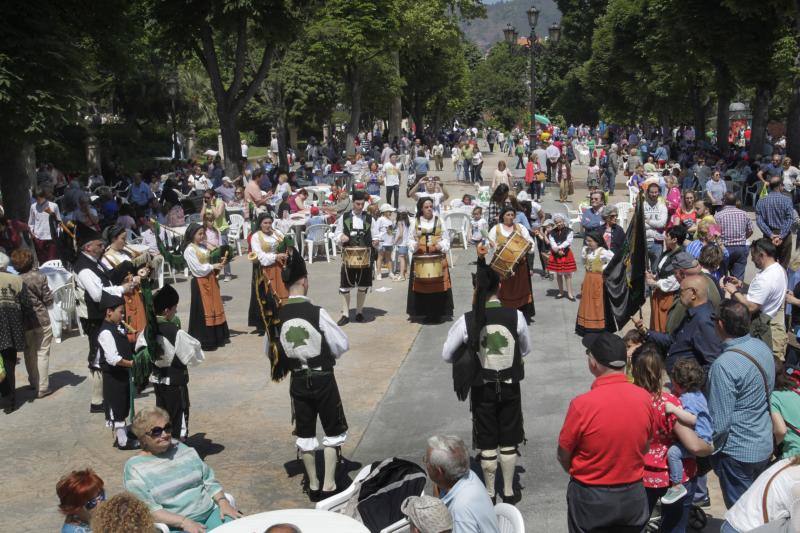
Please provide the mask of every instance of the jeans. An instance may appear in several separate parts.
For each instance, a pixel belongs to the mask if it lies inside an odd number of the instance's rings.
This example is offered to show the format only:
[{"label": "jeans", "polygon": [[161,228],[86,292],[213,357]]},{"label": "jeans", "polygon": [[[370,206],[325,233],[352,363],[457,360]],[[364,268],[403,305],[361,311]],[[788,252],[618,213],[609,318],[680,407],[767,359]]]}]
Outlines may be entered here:
[{"label": "jeans", "polygon": [[684,472],[682,460],[685,457],[690,457],[690,456],[682,445],[678,443],[671,445],[668,449],[667,456],[670,482],[673,484],[679,484],[683,478]]},{"label": "jeans", "polygon": [[[677,502],[671,505],[661,505],[661,518],[659,531],[663,533],[673,532],[674,533],[685,533],[687,529],[690,510],[693,502],[691,495],[695,492],[696,480],[692,479],[683,484],[687,491],[687,495]],[[646,488],[648,504],[651,513],[657,501],[666,493],[667,488]]]},{"label": "jeans", "polygon": [[660,260],[663,253],[663,241],[648,241],[647,248],[647,256],[649,260],[651,272],[656,272]]},{"label": "jeans", "polygon": [[518,155],[517,156],[518,160],[516,165],[515,170],[518,169],[524,169],[525,167],[522,154]]},{"label": "jeans", "polygon": [[481,163],[477,165],[472,165],[472,182],[475,183],[481,182],[483,181],[481,173],[482,165],[484,163]]},{"label": "jeans", "polygon": [[720,533],[741,533],[732,526],[726,521],[724,521],[721,526],[720,531]]},{"label": "jeans", "polygon": [[693,501],[696,503],[701,502],[709,498],[709,493],[707,483],[707,475],[697,476],[697,487],[695,492],[693,496]]},{"label": "jeans", "polygon": [[615,190],[616,173],[610,169],[606,169],[605,173],[606,185],[606,189],[609,193],[613,195]]},{"label": "jeans", "polygon": [[535,198],[537,201],[540,200],[543,193],[543,183],[535,179],[530,185],[530,194],[531,198]]},{"label": "jeans", "polygon": [[392,204],[396,208],[398,207],[399,197],[399,185],[393,185],[391,186],[386,186],[386,193],[387,203]]},{"label": "jeans", "polygon": [[724,260],[724,266],[723,270],[725,274],[733,276],[740,280],[743,280],[747,263],[749,253],[749,249],[747,245],[735,245],[726,247],[729,253],[727,260]]},{"label": "jeans", "polygon": [[768,466],[768,459],[754,463],[749,463],[741,462],[723,453],[720,452],[712,456],[712,464],[714,471],[719,479],[719,482],[726,508],[731,508],[742,495],[751,485],[754,481]]},{"label": "jeans", "polygon": [[472,167],[471,162],[472,161],[464,160],[463,167],[463,172],[464,180],[465,182],[469,182],[471,178],[472,172]]}]

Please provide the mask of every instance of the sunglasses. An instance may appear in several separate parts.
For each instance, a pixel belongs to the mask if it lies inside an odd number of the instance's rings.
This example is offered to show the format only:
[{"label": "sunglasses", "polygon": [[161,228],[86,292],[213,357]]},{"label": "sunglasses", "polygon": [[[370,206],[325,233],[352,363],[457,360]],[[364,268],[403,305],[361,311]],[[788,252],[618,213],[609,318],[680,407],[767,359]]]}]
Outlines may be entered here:
[{"label": "sunglasses", "polygon": [[105,491],[101,489],[100,493],[96,496],[88,501],[84,506],[85,510],[91,510],[95,508],[100,503],[106,500],[106,496]]},{"label": "sunglasses", "polygon": [[166,423],[163,427],[159,426],[152,427],[150,431],[146,432],[147,435],[153,438],[157,438],[161,437],[164,433],[168,433],[171,431],[172,427],[171,423]]}]

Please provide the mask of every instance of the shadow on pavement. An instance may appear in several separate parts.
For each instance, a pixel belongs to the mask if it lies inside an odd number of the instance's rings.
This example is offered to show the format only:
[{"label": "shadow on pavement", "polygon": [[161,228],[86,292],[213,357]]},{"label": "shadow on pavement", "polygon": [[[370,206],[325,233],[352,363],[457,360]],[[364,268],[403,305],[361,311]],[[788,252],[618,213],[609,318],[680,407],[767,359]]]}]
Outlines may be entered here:
[{"label": "shadow on pavement", "polygon": [[206,433],[197,433],[187,438],[186,445],[195,449],[200,457],[204,460],[207,456],[219,454],[226,448],[223,444],[215,443],[206,437]]}]

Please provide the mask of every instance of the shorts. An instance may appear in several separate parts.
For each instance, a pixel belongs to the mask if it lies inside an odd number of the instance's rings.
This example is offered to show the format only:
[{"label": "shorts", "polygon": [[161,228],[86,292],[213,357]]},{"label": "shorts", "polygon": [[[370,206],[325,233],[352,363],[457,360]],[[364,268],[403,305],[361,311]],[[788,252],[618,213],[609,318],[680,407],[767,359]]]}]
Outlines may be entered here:
[{"label": "shorts", "polygon": [[403,255],[407,255],[408,253],[408,246],[397,246],[397,251],[396,253],[398,256]]},{"label": "shorts", "polygon": [[381,251],[385,253],[391,253],[394,248],[394,246],[392,245],[382,245],[381,247]]},{"label": "shorts", "polygon": [[331,437],[344,434],[348,428],[338,388],[333,371],[323,372],[312,372],[307,376],[304,370],[291,373],[290,386],[290,394],[292,402],[292,411],[295,424],[295,435],[299,438],[314,438],[316,434],[316,419],[319,417],[325,435]]},{"label": "shorts", "polygon": [[510,384],[500,383],[499,398],[494,382],[480,386],[473,386],[471,390],[471,408],[473,420],[473,448],[483,450],[489,450],[501,447],[514,447],[521,443],[524,439],[523,415],[521,405],[521,395],[519,383]]}]

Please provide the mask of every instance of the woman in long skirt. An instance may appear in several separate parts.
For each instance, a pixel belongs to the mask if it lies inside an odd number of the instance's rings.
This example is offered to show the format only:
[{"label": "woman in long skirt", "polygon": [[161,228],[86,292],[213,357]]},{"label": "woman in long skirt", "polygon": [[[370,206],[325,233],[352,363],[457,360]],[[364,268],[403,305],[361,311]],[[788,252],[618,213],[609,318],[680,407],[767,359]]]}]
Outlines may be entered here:
[{"label": "woman in long skirt", "polygon": [[606,325],[613,323],[607,319],[607,312],[604,295],[603,271],[613,256],[612,252],[607,249],[605,240],[600,232],[590,232],[585,235],[585,245],[582,250],[582,257],[585,268],[585,275],[581,289],[581,298],[577,314],[575,331],[580,337],[588,333],[594,333],[606,330]]},{"label": "woman in long skirt", "polygon": [[[417,216],[414,220],[410,229],[408,245],[413,254],[410,270],[407,304],[407,314],[411,317],[424,317],[425,321],[434,322],[453,316],[453,303],[451,283],[446,254],[450,247],[449,236],[442,220],[433,215],[433,202],[430,198],[424,197],[417,202]],[[434,278],[416,278],[415,273],[415,263],[421,255],[431,254],[441,254],[442,276]]]},{"label": "woman in long skirt", "polygon": [[562,214],[556,213],[553,217],[556,226],[550,233],[549,238],[549,242],[551,250],[548,266],[548,270],[556,275],[559,292],[556,296],[556,299],[564,298],[566,288],[566,297],[571,301],[576,301],[573,295],[572,280],[572,274],[578,269],[570,247],[573,239],[573,231],[567,226],[566,217]]},{"label": "woman in long skirt", "polygon": [[[106,240],[109,244],[100,261],[109,273],[109,277],[114,285],[121,285],[138,275],[141,281],[145,281],[150,274],[150,269],[146,264],[137,270],[133,265],[134,255],[130,249],[126,248],[127,242],[127,228],[116,224],[107,229],[105,235]],[[131,291],[123,295],[125,306],[125,315],[124,319],[128,327],[128,339],[131,343],[135,343],[139,333],[143,331],[147,325],[144,301],[141,286],[137,286]]]},{"label": "woman in long skirt", "polygon": [[206,237],[205,230],[200,224],[192,223],[187,229],[184,239],[185,247],[183,254],[192,277],[191,284],[191,297],[189,326],[188,331],[191,336],[199,340],[204,351],[211,351],[229,342],[229,331],[223,306],[217,272],[224,267],[225,258],[212,263],[216,258],[204,245]]},{"label": "woman in long skirt", "polygon": [[284,240],[284,235],[273,228],[273,216],[268,213],[263,213],[258,217],[257,224],[258,230],[250,238],[251,259],[253,263],[253,280],[251,288],[251,297],[248,318],[248,325],[255,328],[259,335],[263,335],[266,330],[267,322],[271,306],[261,301],[268,297],[273,297],[277,306],[288,297],[288,291],[282,279],[281,272],[286,260],[287,254],[277,252],[278,245]]},{"label": "woman in long skirt", "polygon": [[[523,313],[528,324],[535,313],[533,300],[530,269],[528,265],[527,254],[523,254],[522,259],[517,263],[511,276],[501,280],[498,293],[498,297],[504,307],[516,309]],[[498,217],[500,222],[490,229],[488,237],[495,254],[499,253],[505,244],[516,235],[522,237],[533,247],[534,242],[528,230],[521,225],[515,223],[516,213],[512,207],[504,207]]]}]

